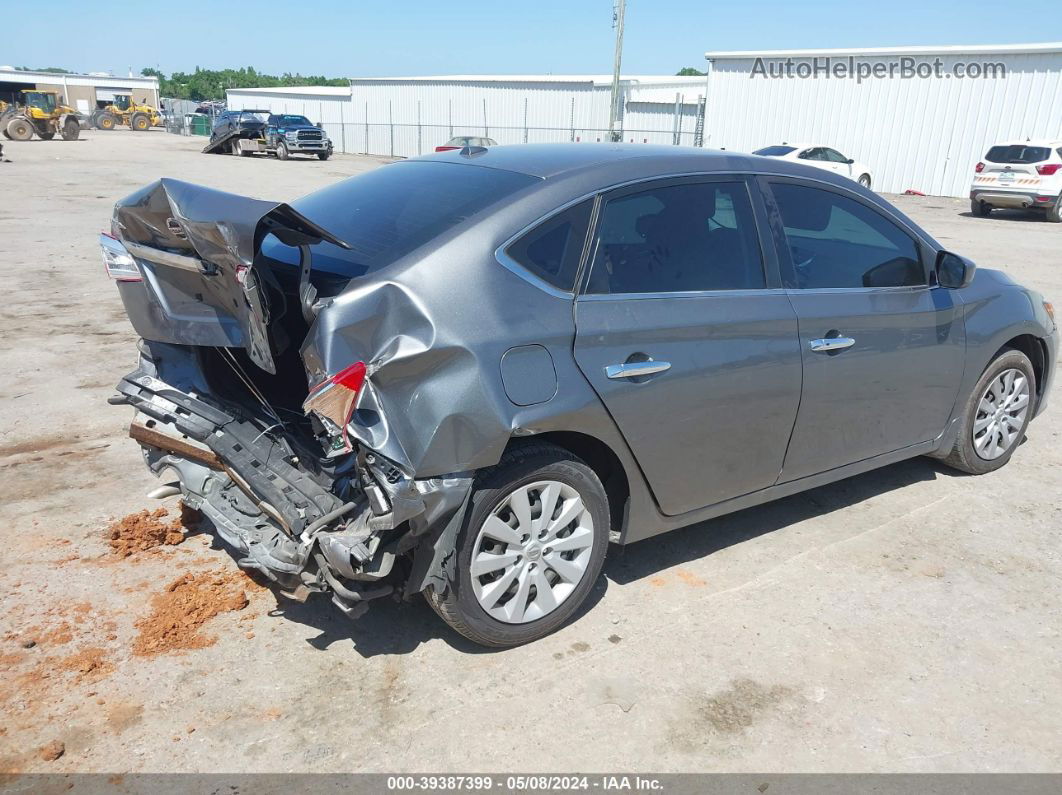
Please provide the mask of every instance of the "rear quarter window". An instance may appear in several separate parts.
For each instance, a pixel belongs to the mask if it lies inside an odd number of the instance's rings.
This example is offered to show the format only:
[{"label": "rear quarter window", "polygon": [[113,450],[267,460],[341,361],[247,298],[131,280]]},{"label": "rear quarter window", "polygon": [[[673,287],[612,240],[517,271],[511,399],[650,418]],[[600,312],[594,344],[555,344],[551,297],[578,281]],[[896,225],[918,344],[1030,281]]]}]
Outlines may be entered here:
[{"label": "rear quarter window", "polygon": [[549,284],[565,292],[574,290],[576,275],[586,237],[593,201],[586,200],[553,216],[525,234],[505,250],[510,258],[523,268]]}]

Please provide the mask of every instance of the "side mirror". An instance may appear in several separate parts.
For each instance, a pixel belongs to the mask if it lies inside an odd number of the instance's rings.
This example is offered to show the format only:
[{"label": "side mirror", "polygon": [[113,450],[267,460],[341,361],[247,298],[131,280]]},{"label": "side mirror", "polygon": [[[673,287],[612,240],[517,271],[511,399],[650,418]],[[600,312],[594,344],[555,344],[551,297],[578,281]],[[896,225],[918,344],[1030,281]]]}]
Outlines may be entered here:
[{"label": "side mirror", "polygon": [[937,283],[942,287],[954,289],[967,287],[972,281],[976,270],[976,265],[968,259],[947,251],[940,251],[937,257],[936,266]]},{"label": "side mirror", "polygon": [[845,161],[848,165],[851,165],[855,163],[854,159],[850,158]]}]

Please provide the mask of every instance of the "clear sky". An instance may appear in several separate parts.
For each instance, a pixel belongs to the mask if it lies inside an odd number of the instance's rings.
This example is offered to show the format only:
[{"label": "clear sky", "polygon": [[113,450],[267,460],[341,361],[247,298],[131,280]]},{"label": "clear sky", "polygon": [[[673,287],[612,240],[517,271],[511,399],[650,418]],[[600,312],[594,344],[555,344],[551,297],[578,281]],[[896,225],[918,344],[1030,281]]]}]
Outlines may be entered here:
[{"label": "clear sky", "polygon": [[[57,66],[76,71],[109,71],[120,74],[150,66],[172,71],[249,66],[268,73],[324,74],[331,77],[436,74],[545,73],[606,74],[612,70],[612,0],[376,0],[295,0],[128,2],[109,0],[48,0],[44,3],[11,1],[3,3],[0,64],[32,67]],[[847,0],[728,0],[628,0],[623,70],[630,74],[671,74],[685,65],[703,69],[704,50],[891,46],[895,45],[1047,42],[1062,40],[1062,14],[1058,0],[1026,0],[1014,6],[1000,0],[939,3],[898,0],[870,3]],[[1010,17],[1007,8],[1020,9],[1020,22],[996,26]]]}]

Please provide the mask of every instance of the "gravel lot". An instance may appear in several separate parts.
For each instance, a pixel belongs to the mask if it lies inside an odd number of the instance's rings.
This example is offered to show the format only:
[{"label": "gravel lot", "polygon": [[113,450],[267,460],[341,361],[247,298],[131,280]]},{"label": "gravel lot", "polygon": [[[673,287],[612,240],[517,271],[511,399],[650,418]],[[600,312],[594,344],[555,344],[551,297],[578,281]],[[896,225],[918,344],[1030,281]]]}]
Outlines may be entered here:
[{"label": "gravel lot", "polygon": [[[288,605],[238,574],[228,554],[194,532],[183,543],[117,556],[107,541],[111,522],[157,504],[143,496],[156,485],[126,433],[131,410],[106,405],[114,383],[134,365],[134,338],[113,285],[104,277],[95,239],[115,200],[161,175],[268,198],[289,200],[384,161],[350,156],[291,162],[201,155],[202,139],[119,131],[84,133],[80,142],[4,143],[9,163],[0,163],[0,222],[6,299],[0,308],[0,533],[0,593],[0,769],[7,771],[802,771],[1056,771],[1062,768],[1062,500],[1062,397],[1032,426],[1029,440],[1006,469],[981,478],[961,477],[927,460],[915,460],[612,552],[587,614],[554,636],[516,650],[487,653],[451,633],[423,602],[380,604],[351,624],[326,601]],[[964,199],[894,197],[897,204],[938,238],[986,266],[998,267],[1062,304],[1061,228],[1015,214],[974,220]],[[180,577],[226,598],[184,648],[158,650],[143,638],[186,588],[170,585]]]}]

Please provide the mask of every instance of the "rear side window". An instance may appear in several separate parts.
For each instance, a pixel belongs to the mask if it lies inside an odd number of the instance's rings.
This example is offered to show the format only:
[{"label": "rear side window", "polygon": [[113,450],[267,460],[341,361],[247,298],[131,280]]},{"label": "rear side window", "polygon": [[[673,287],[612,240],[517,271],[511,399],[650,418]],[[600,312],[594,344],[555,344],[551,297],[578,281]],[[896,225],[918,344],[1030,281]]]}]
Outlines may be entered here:
[{"label": "rear side window", "polygon": [[791,183],[772,183],[772,189],[780,211],[791,259],[789,272],[783,274],[786,287],[799,289],[891,287],[924,285],[926,278],[916,242],[911,236],[882,214],[855,200],[833,192]]},{"label": "rear side window", "polygon": [[573,291],[578,267],[586,237],[592,206],[592,200],[587,200],[552,217],[521,237],[507,248],[506,253],[522,267],[556,288],[568,292]]},{"label": "rear side window", "polygon": [[1020,145],[1004,145],[992,147],[985,156],[986,160],[993,163],[1006,164],[1029,164],[1041,162],[1048,159],[1052,153],[1049,147],[1028,146]]},{"label": "rear side window", "polygon": [[764,288],[765,284],[763,265],[751,202],[745,183],[736,181],[670,185],[609,199],[601,212],[597,245],[586,292],[600,294],[662,293]]}]

